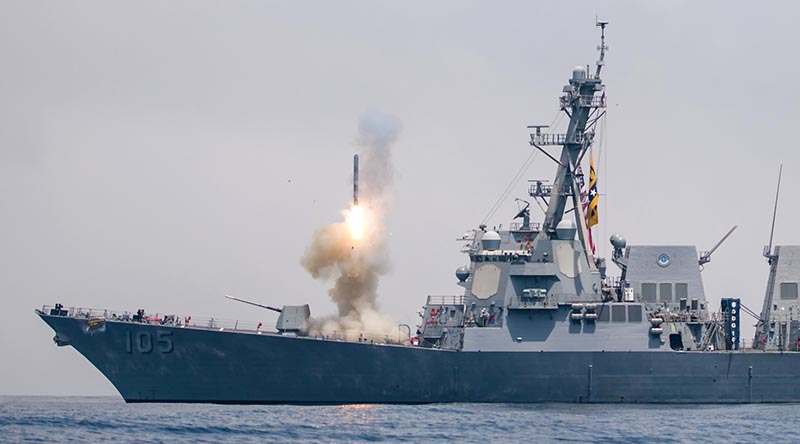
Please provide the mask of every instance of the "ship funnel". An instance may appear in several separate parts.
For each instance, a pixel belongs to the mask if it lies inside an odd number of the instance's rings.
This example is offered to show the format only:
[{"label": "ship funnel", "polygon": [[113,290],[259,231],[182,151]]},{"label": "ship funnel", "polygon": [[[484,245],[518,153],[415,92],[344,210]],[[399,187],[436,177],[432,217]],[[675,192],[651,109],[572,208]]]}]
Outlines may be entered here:
[{"label": "ship funnel", "polygon": [[497,232],[493,231],[487,231],[482,237],[481,241],[483,249],[492,251],[498,249],[500,245],[501,241],[501,237]]},{"label": "ship funnel", "polygon": [[558,224],[556,228],[556,232],[558,239],[563,240],[572,240],[576,237],[577,229],[576,224],[570,219],[562,219]]}]

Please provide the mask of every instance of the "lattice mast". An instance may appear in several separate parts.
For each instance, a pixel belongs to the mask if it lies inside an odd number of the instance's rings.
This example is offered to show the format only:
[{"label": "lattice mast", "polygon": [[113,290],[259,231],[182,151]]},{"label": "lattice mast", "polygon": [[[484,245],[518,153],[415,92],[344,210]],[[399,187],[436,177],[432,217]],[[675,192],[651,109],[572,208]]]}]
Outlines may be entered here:
[{"label": "lattice mast", "polygon": [[[550,239],[554,237],[557,225],[564,218],[567,202],[572,201],[578,233],[588,257],[592,255],[588,240],[588,230],[580,196],[580,188],[577,181],[577,170],[583,157],[591,146],[594,136],[594,125],[604,113],[605,103],[604,87],[600,75],[604,62],[604,58],[607,47],[605,43],[605,28],[609,22],[598,21],[597,26],[601,28],[601,42],[598,48],[600,54],[594,75],[589,74],[589,66],[578,66],[573,69],[572,77],[562,90],[563,94],[560,98],[560,109],[567,114],[570,120],[565,134],[550,134],[541,132],[542,125],[534,128],[538,129],[531,136],[530,144],[545,153],[558,164],[551,197],[547,209],[541,232],[538,239]],[[563,147],[558,159],[546,152],[542,146],[559,145]],[[594,260],[589,259],[589,266],[595,270]]]}]

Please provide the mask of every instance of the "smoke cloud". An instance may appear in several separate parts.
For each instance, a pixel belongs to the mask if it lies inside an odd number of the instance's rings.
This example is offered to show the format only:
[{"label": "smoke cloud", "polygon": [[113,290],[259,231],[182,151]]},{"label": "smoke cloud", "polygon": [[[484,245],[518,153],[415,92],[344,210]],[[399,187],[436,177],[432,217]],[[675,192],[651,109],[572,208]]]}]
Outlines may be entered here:
[{"label": "smoke cloud", "polygon": [[386,212],[390,202],[394,181],[394,168],[392,163],[391,146],[398,136],[400,129],[400,120],[386,114],[371,112],[362,116],[359,123],[359,156],[361,161],[359,176],[359,205],[342,210],[343,221],[318,228],[300,262],[313,278],[334,283],[328,294],[339,310],[336,316],[311,319],[311,335],[337,335],[352,339],[362,337],[373,340],[382,340],[386,337],[394,338],[397,333],[396,324],[379,312],[377,302],[380,277],[388,272],[389,266],[385,220]]}]

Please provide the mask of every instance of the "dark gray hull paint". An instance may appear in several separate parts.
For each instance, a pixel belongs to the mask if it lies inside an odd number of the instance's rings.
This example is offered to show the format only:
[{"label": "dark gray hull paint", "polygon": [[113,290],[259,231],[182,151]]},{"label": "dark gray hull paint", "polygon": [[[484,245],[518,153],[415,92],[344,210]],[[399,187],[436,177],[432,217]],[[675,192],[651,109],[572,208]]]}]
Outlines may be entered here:
[{"label": "dark gray hull paint", "polygon": [[690,352],[464,352],[287,337],[283,336],[111,322],[91,332],[85,319],[41,315],[42,319],[104,374],[127,402],[295,403],[302,404],[482,402],[711,403],[800,402],[800,353]]}]

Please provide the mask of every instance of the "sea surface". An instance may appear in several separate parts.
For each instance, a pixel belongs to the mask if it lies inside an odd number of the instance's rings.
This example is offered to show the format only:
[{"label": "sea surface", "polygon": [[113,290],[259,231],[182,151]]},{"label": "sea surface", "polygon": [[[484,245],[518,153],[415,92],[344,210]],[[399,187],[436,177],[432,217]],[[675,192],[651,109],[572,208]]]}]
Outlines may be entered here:
[{"label": "sea surface", "polygon": [[369,443],[381,442],[528,443],[566,442],[621,443],[795,443],[800,442],[800,404],[764,405],[681,405],[475,404],[306,406],[240,406],[197,404],[126,404],[118,397],[24,397],[2,396],[0,400],[0,442],[83,443]]}]

